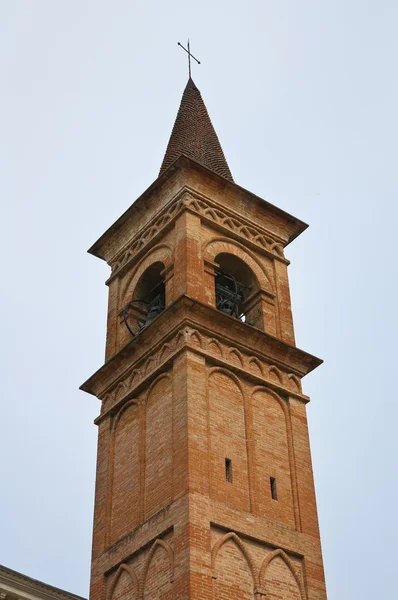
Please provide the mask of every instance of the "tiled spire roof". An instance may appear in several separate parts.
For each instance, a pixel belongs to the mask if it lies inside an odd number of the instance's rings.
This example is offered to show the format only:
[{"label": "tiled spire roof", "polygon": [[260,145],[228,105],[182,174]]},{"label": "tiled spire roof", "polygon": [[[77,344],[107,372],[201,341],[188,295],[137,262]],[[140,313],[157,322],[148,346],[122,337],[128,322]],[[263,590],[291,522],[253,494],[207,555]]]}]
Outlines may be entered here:
[{"label": "tiled spire roof", "polygon": [[189,157],[230,181],[233,179],[219,141],[200,93],[193,81],[190,77],[184,91],[181,102],[159,174],[161,175],[169,166],[183,154]]}]

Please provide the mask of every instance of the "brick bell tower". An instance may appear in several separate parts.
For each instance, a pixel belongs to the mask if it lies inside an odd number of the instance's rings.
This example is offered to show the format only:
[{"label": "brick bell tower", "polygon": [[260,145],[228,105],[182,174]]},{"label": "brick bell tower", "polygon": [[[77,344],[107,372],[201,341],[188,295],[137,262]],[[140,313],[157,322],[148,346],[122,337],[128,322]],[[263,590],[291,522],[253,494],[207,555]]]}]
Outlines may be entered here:
[{"label": "brick bell tower", "polygon": [[322,361],[296,347],[290,303],[285,247],[308,227],[303,222],[235,184],[201,96],[193,81],[188,80],[158,178],[88,251],[107,262],[110,266],[106,362],[81,388],[101,399],[101,412],[96,421],[99,431],[90,600],[251,600],[255,599],[324,600],[326,595],[306,415],[307,396],[302,393],[301,379]]}]

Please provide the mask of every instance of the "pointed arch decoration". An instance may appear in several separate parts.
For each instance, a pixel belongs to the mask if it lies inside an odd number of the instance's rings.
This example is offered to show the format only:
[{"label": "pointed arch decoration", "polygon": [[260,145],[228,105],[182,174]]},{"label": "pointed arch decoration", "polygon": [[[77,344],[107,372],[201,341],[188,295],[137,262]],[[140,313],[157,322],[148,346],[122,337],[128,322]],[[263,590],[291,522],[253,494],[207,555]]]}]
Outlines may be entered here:
[{"label": "pointed arch decoration", "polygon": [[217,354],[222,357],[223,355],[223,351],[222,347],[220,343],[217,339],[213,338],[210,338],[207,343],[207,349],[215,354]]},{"label": "pointed arch decoration", "polygon": [[190,341],[197,344],[201,349],[203,346],[203,340],[201,335],[198,331],[194,330],[190,333]]},{"label": "pointed arch decoration", "polygon": [[293,382],[294,386],[298,392],[301,392],[301,383],[299,378],[294,374],[290,373],[291,374],[288,374],[287,378],[289,382]]},{"label": "pointed arch decoration", "polygon": [[116,572],[115,576],[110,587],[109,592],[108,599],[111,600],[116,587],[119,580],[121,576],[124,571],[130,576],[130,578],[134,584],[135,588],[136,595],[139,591],[139,581],[134,569],[127,564],[123,563],[119,567]]},{"label": "pointed arch decoration", "polygon": [[287,554],[281,549],[277,549],[268,554],[264,559],[261,566],[260,571],[260,581],[266,592],[265,579],[265,575],[267,568],[274,559],[278,557],[282,559],[293,576],[296,582],[300,592],[301,600],[306,600],[306,595],[302,579],[297,572]]},{"label": "pointed arch decoration", "polygon": [[211,567],[213,580],[218,578],[215,572],[216,561],[217,555],[223,545],[230,540],[233,541],[244,557],[248,565],[252,575],[253,581],[254,593],[256,593],[259,588],[259,578],[258,574],[257,569],[253,560],[250,553],[238,535],[233,532],[229,532],[223,536],[217,541],[213,547],[211,554]]},{"label": "pointed arch decoration", "polygon": [[269,368],[268,373],[271,378],[272,374],[282,386],[283,384],[283,375],[279,368],[273,365]]},{"label": "pointed arch decoration", "polygon": [[119,382],[115,389],[113,393],[114,397],[114,399],[116,399],[124,397],[127,393],[128,391],[126,385],[124,381],[120,381],[122,382]]},{"label": "pointed arch decoration", "polygon": [[260,361],[257,357],[250,357],[248,361],[248,366],[251,370],[255,372],[256,370],[257,369],[261,376],[262,374],[263,376],[263,367]]},{"label": "pointed arch decoration", "polygon": [[164,358],[167,353],[168,352],[172,351],[172,347],[170,343],[166,342],[162,347],[159,354],[158,361],[159,365],[163,360]]},{"label": "pointed arch decoration", "polygon": [[234,359],[238,362],[240,367],[242,368],[244,363],[243,355],[242,354],[238,349],[233,347],[234,348],[229,349],[227,356],[231,361]]},{"label": "pointed arch decoration", "polygon": [[167,554],[169,559],[170,575],[169,583],[173,583],[174,579],[174,552],[171,546],[166,542],[160,538],[157,538],[152,545],[147,556],[139,582],[138,586],[139,596],[139,600],[144,599],[145,585],[149,569],[152,561],[155,554],[158,549],[163,549]]}]

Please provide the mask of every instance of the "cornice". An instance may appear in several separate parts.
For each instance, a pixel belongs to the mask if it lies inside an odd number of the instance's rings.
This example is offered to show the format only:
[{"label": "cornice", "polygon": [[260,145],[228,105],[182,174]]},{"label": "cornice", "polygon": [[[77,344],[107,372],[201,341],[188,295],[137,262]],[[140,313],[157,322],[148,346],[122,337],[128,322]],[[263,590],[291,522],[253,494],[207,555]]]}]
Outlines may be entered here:
[{"label": "cornice", "polygon": [[6,591],[6,596],[15,597],[15,596],[25,598],[34,596],[43,600],[54,600],[54,598],[61,600],[86,600],[79,596],[29,577],[21,573],[0,565],[0,590]]},{"label": "cornice", "polygon": [[295,374],[255,355],[241,351],[235,346],[231,346],[204,332],[184,324],[174,337],[153,352],[147,359],[142,361],[137,367],[130,370],[107,390],[101,397],[103,402],[101,414],[96,420],[96,424],[130,397],[137,394],[142,386],[165,370],[167,364],[183,350],[188,349],[203,356],[213,364],[226,368],[260,385],[266,385],[278,393],[295,397],[306,403],[310,400],[302,393],[300,378]]},{"label": "cornice", "polygon": [[106,252],[104,249],[109,241],[117,232],[137,211],[142,210],[145,204],[155,191],[159,191],[173,175],[183,171],[187,169],[201,172],[218,183],[220,188],[225,188],[233,190],[244,196],[264,210],[275,215],[289,224],[289,235],[286,244],[290,243],[308,227],[306,223],[235,183],[230,182],[187,156],[181,155],[175,162],[144,191],[141,195],[104,233],[90,248],[88,252],[99,258],[106,260],[105,256]]},{"label": "cornice", "polygon": [[[280,393],[296,397],[304,402],[308,402],[308,397],[302,394],[300,379],[323,361],[299,349],[190,298],[183,296],[155,319],[157,326],[152,330],[153,324],[134,338],[102,367],[80,388],[95,395],[102,400],[102,409],[99,421],[122,402],[132,395],[139,393],[141,387],[167,367],[168,363],[185,348],[205,356],[210,361],[245,376],[261,385],[265,384]],[[171,321],[167,334],[160,336],[153,344],[153,333],[163,329],[167,318]],[[210,327],[216,315],[219,327]],[[247,339],[246,343],[242,342],[242,335]]]},{"label": "cornice", "polygon": [[266,228],[254,223],[237,212],[230,210],[223,205],[191,188],[187,187],[186,189],[189,196],[186,203],[187,208],[194,212],[198,213],[202,218],[247,241],[273,256],[288,262],[284,257],[283,252],[283,248],[287,244],[282,238],[271,232]]},{"label": "cornice", "polygon": [[109,261],[112,271],[109,281],[125,267],[129,263],[131,259],[135,258],[143,252],[150,243],[174,221],[184,208],[184,197],[187,189],[183,188],[172,198],[162,210],[158,213],[141,229],[137,233],[132,240],[129,240],[117,254]]},{"label": "cornice", "polygon": [[185,185],[159,214],[158,214],[121,249],[109,263],[112,269],[112,273],[108,283],[132,260],[140,255],[154,239],[167,229],[175,221],[179,214],[185,210],[198,214],[201,218],[221,230],[262,251],[272,258],[276,258],[288,264],[290,262],[284,257],[283,249],[286,244],[283,240],[265,228],[255,224],[234,211],[229,210],[223,205]]}]

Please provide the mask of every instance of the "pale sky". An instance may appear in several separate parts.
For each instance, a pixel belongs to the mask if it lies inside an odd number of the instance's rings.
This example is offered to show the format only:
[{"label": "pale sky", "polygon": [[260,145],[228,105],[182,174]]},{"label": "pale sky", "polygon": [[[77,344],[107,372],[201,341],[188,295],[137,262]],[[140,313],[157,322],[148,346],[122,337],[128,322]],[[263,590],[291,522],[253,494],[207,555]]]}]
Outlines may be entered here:
[{"label": "pale sky", "polygon": [[103,363],[107,294],[104,282],[109,273],[107,265],[85,251],[156,178],[187,78],[186,56],[176,43],[191,38],[191,50],[203,63],[194,67],[193,78],[201,91],[236,182],[311,225],[287,250],[298,347],[323,358],[326,363],[304,380],[304,391],[312,398],[308,411],[317,497],[329,600],[370,600],[396,597],[397,491],[397,400],[396,396],[397,282],[396,262],[398,98],[397,69],[398,4],[391,0],[252,0],[141,2],[130,0],[3,0],[0,4],[0,168],[2,284],[1,305],[2,425],[0,439],[0,563],[33,577],[81,595],[88,594],[97,431],[92,422],[99,412],[99,401],[77,389]]}]

